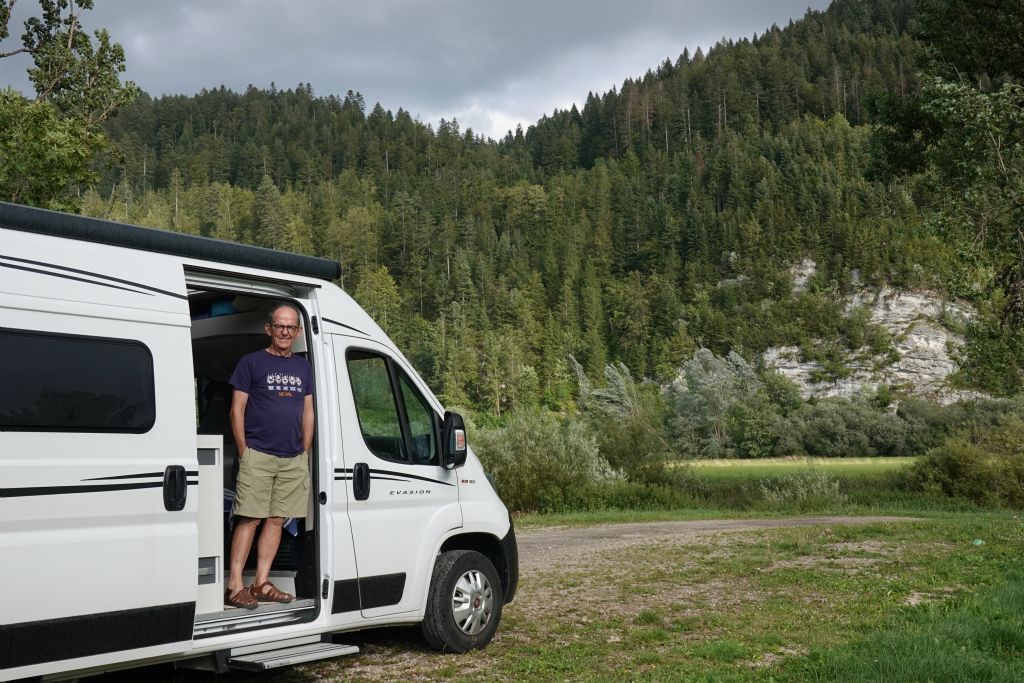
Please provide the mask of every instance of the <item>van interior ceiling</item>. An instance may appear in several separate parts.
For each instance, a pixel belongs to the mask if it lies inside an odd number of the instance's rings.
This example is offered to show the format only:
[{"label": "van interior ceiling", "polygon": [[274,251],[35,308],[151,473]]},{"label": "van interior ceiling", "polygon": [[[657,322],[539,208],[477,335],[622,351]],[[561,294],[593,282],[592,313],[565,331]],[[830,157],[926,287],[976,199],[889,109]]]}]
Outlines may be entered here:
[{"label": "van interior ceiling", "polygon": [[[226,584],[233,526],[232,509],[239,464],[238,454],[229,414],[233,389],[228,381],[240,358],[251,352],[266,348],[268,340],[264,327],[271,305],[281,300],[190,288],[188,298],[192,328],[191,332],[198,434],[223,437],[223,499],[224,579]],[[275,584],[299,598],[313,600],[316,595],[316,551],[314,518],[289,520],[271,571]],[[308,358],[305,336],[308,332],[308,321],[304,313],[301,322],[305,332],[296,341],[293,352]],[[256,542],[246,563],[245,578],[250,582],[256,566]],[[310,457],[311,490],[316,481],[316,460]]]}]

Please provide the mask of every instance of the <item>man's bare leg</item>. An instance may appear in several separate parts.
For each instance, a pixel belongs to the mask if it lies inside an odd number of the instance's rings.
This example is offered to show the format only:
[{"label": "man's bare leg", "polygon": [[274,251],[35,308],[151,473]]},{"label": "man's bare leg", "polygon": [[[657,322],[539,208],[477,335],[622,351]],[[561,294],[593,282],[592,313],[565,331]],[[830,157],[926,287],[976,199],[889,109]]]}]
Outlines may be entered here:
[{"label": "man's bare leg", "polygon": [[[243,574],[245,562],[249,554],[257,528],[262,520],[258,518],[235,517],[235,527],[232,539],[229,572],[228,589],[231,595],[245,587],[243,580]],[[280,527],[278,527],[278,539],[280,536]]]},{"label": "man's bare leg", "polygon": [[269,517],[264,524],[257,543],[257,570],[254,584],[258,586],[269,580],[270,568],[279,548],[283,525],[285,520],[283,517]]}]

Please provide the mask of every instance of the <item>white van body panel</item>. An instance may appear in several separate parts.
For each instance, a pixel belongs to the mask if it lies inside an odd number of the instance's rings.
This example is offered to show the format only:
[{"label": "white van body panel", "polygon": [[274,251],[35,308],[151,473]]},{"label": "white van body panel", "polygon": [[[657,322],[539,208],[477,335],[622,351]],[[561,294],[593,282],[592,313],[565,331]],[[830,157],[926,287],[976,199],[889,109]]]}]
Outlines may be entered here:
[{"label": "white van body panel", "polygon": [[0,260],[4,265],[0,291],[40,299],[36,310],[47,311],[55,306],[67,308],[76,304],[95,304],[137,311],[144,315],[155,311],[185,315],[183,323],[188,326],[187,308],[180,260],[161,255],[97,243],[57,238],[30,233],[5,230],[0,245]]},{"label": "white van body panel", "polygon": [[482,533],[502,538],[509,532],[509,523],[507,510],[489,481],[481,463],[471,448],[464,465],[457,470],[460,484],[460,501],[464,522],[462,531],[466,533]]},{"label": "white van body panel", "polygon": [[[157,255],[24,233],[3,231],[0,282],[1,327],[69,338],[127,339],[146,346],[153,359],[156,420],[145,434],[125,434],[16,431],[0,432],[0,550],[4,586],[9,590],[2,613],[5,624],[123,613],[143,628],[147,620],[131,616],[151,608],[157,620],[162,607],[196,602],[197,525],[195,496],[188,497],[184,509],[172,515],[165,510],[161,485],[165,467],[177,465],[194,474],[197,468],[194,436],[180,427],[194,420],[188,308],[179,265]],[[147,657],[179,650],[191,641],[187,636],[176,643],[136,649],[131,657]],[[73,669],[89,665],[96,657],[66,659],[61,665]],[[26,677],[53,665],[36,665],[18,672]],[[12,364],[8,376],[18,371]]]},{"label": "white van body panel", "polygon": [[[132,341],[151,353],[155,415],[151,428],[141,433],[0,430],[0,582],[10,595],[0,613],[0,681],[68,673],[83,674],[136,664],[179,659],[346,629],[418,622],[423,618],[436,554],[468,533],[489,537],[492,551],[511,537],[510,519],[472,452],[463,467],[447,471],[439,461],[414,464],[381,458],[368,447],[355,407],[345,354],[354,349],[384,357],[439,422],[443,407],[380,327],[350,296],[326,279],[267,269],[34,232],[27,228],[8,229],[0,219],[0,332]],[[307,531],[315,530],[316,608],[305,621],[192,637],[197,596],[198,516],[196,431],[197,407],[192,344],[197,331],[214,327],[193,322],[188,298],[199,290],[294,301],[303,310],[306,333],[298,350],[308,353],[314,368],[317,427],[314,449],[318,479],[311,491]],[[165,510],[164,472],[174,466],[187,472],[187,495],[181,511]],[[164,629],[164,641],[134,646],[110,639],[119,626],[138,637],[149,621]],[[355,500],[351,471],[360,462],[372,472],[368,498]],[[34,637],[34,644],[52,652],[35,659],[4,644]],[[95,646],[71,642],[87,633],[109,641]],[[185,627],[168,630],[168,623],[186,618]]]}]

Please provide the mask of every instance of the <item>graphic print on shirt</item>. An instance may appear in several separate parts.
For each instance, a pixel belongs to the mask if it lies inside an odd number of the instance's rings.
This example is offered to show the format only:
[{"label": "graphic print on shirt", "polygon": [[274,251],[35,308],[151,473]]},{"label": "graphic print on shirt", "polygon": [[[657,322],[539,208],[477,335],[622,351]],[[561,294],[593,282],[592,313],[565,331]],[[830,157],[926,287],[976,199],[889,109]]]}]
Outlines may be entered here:
[{"label": "graphic print on shirt", "polygon": [[277,391],[279,396],[286,397],[294,396],[295,393],[300,394],[304,393],[301,377],[290,375],[285,375],[278,373],[266,374],[266,387],[268,391]]}]

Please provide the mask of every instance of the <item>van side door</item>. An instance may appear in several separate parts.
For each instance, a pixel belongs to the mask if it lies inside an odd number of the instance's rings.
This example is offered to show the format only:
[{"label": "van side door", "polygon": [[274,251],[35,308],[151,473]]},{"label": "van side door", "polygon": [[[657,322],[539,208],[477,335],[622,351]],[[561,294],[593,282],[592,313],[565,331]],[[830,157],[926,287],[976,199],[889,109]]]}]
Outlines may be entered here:
[{"label": "van side door", "polygon": [[383,346],[366,340],[350,345],[345,337],[334,337],[345,466],[335,470],[336,485],[348,488],[348,511],[355,551],[358,581],[349,586],[365,619],[422,609],[437,550],[447,533],[462,526],[456,471],[445,470],[440,463],[440,420],[438,407],[433,405],[412,370]]}]

